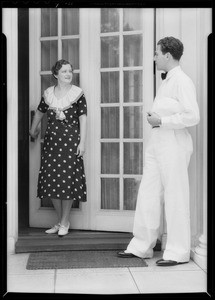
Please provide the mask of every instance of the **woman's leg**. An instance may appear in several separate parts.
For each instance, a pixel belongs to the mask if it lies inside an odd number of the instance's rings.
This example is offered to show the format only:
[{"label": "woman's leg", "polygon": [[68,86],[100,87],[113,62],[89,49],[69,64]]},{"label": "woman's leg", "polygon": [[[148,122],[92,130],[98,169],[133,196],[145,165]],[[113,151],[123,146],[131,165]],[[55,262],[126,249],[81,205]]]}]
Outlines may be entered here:
[{"label": "woman's leg", "polygon": [[57,199],[51,199],[52,201],[52,203],[56,211],[58,219],[58,223],[62,222],[61,221],[62,215],[62,201]]},{"label": "woman's leg", "polygon": [[62,202],[62,211],[61,222],[60,220],[61,225],[66,226],[68,226],[69,218],[70,213],[73,201],[74,200],[64,200],[60,201]]}]

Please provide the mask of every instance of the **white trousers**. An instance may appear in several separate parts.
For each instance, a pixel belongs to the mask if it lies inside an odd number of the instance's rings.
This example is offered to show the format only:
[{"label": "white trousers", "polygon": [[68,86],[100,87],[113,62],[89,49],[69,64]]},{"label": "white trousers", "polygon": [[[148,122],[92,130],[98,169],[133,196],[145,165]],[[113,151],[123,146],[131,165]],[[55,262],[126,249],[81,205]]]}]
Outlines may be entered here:
[{"label": "white trousers", "polygon": [[164,200],[165,213],[167,226],[167,241],[165,250],[163,255],[163,259],[168,260],[174,260],[180,262],[185,262],[190,260],[190,220],[189,197],[189,188],[188,167],[193,148],[191,136],[186,129],[174,130],[167,130],[160,128],[154,128],[146,149],[145,156],[145,164],[142,178],[138,193],[133,230],[133,237],[128,246],[126,251],[143,258],[149,258],[153,256],[153,249],[156,244],[159,232],[162,204]]}]

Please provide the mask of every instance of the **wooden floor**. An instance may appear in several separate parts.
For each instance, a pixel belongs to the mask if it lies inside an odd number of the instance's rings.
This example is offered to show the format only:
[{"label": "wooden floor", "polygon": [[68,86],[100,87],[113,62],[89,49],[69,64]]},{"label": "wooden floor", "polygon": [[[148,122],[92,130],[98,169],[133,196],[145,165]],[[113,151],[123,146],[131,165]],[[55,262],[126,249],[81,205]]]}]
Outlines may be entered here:
[{"label": "wooden floor", "polygon": [[[27,228],[29,229],[20,230],[17,243],[16,242],[15,251],[17,253],[25,253],[43,251],[57,251],[80,250],[118,250],[125,249],[132,237],[132,233],[112,232],[98,231],[76,230],[69,230],[69,234],[63,237],[60,237],[56,234],[46,234],[45,229],[37,228]],[[157,251],[161,251],[161,246],[159,239],[154,250]]]}]

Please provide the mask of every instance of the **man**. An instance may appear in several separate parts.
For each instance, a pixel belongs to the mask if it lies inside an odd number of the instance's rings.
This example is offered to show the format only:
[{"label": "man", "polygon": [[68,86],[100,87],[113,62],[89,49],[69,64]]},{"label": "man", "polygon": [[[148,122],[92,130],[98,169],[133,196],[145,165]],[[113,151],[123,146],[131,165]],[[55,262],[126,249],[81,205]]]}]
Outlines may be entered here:
[{"label": "man", "polygon": [[186,127],[197,125],[200,119],[199,114],[199,109],[196,100],[196,93],[194,85],[192,81],[182,70],[179,64],[180,59],[183,53],[183,45],[180,40],[173,37],[166,37],[158,41],[154,59],[158,70],[164,70],[166,77],[162,82],[156,96],[151,110],[148,114],[147,119],[152,128],[152,133],[145,151],[145,163],[142,180],[139,189],[134,220],[133,237],[125,251],[118,252],[118,256],[126,258],[135,256],[143,258],[149,258],[153,257],[153,249],[158,238],[162,203],[164,201],[165,212],[167,227],[167,240],[166,247],[163,254],[163,258],[156,262],[158,266],[170,266],[189,262],[190,256],[190,222],[189,199],[189,189],[188,166],[193,149],[191,136]]}]

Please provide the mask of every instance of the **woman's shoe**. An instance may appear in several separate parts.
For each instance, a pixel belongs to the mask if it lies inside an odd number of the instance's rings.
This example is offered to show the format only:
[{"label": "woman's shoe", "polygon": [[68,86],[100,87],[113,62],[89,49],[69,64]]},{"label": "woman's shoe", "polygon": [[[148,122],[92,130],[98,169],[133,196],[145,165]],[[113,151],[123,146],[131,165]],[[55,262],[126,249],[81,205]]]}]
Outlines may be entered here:
[{"label": "woman's shoe", "polygon": [[52,228],[45,231],[47,234],[53,234],[58,232],[60,228],[60,223],[58,224],[53,226]]},{"label": "woman's shoe", "polygon": [[58,236],[62,237],[63,236],[67,234],[68,234],[69,226],[70,228],[70,224],[68,221],[68,226],[60,225],[59,231],[58,232]]}]

